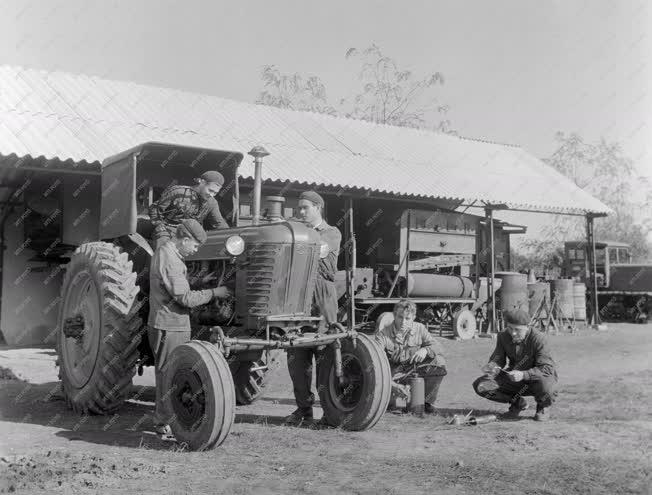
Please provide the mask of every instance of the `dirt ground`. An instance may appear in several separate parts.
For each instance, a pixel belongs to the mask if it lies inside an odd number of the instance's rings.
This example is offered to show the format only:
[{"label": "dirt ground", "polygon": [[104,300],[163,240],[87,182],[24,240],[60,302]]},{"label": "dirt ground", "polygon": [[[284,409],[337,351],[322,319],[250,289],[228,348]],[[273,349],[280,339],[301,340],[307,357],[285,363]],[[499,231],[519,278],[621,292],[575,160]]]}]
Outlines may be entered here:
[{"label": "dirt ground", "polygon": [[476,397],[470,385],[495,344],[488,339],[459,342],[445,340],[450,370],[443,384],[437,405],[439,414],[422,418],[387,413],[371,431],[357,433],[280,426],[282,417],[294,409],[286,366],[281,361],[262,399],[251,406],[239,407],[231,436],[217,450],[200,453],[183,452],[174,444],[161,442],[149,432],[154,393],[152,369],[135,380],[134,397],[114,416],[75,417],[57,397],[55,354],[52,349],[0,349],[0,367],[10,370],[0,375],[0,492],[33,493],[277,493],[326,493],[549,494],[628,494],[651,493],[652,479],[652,325],[610,324],[608,332],[584,331],[550,337],[560,372],[560,392],[550,423],[534,422],[529,415],[517,422],[498,422],[476,426],[453,426],[446,423],[453,414],[471,410],[478,414],[502,413],[505,407]]}]

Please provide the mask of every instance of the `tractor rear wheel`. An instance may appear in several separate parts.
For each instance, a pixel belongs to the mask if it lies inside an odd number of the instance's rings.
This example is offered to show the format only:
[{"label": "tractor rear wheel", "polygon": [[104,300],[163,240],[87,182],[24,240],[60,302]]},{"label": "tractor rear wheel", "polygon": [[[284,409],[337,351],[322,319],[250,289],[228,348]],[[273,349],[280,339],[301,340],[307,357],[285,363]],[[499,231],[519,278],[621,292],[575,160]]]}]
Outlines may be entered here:
[{"label": "tractor rear wheel", "polygon": [[67,403],[76,411],[82,413],[109,414],[115,412],[128,396],[139,356],[138,348],[141,338],[142,321],[138,314],[137,295],[140,289],[136,284],[136,275],[126,253],[116,246],[105,242],[92,242],[78,246],[67,266],[62,287],[57,342],[59,373]]},{"label": "tractor rear wheel", "polygon": [[323,359],[318,368],[318,389],[325,422],[332,426],[354,431],[366,430],[374,426],[383,415],[388,405],[391,391],[391,369],[384,350],[369,336],[358,333],[355,348],[352,339],[341,339],[342,368],[343,374],[341,381],[335,374],[335,353],[333,347],[329,345],[324,352]]},{"label": "tractor rear wheel", "polygon": [[235,389],[236,399],[238,405],[250,405],[262,396],[264,387],[277,362],[277,356],[280,351],[270,351],[270,360],[268,363],[265,351],[258,360],[235,361],[231,366]]},{"label": "tractor rear wheel", "polygon": [[223,355],[214,345],[204,341],[191,341],[175,348],[169,358],[163,378],[163,390],[170,391],[164,395],[164,410],[172,415],[171,428],[178,442],[193,451],[208,450],[220,445],[228,435],[235,418],[235,393],[232,376],[227,361]]}]

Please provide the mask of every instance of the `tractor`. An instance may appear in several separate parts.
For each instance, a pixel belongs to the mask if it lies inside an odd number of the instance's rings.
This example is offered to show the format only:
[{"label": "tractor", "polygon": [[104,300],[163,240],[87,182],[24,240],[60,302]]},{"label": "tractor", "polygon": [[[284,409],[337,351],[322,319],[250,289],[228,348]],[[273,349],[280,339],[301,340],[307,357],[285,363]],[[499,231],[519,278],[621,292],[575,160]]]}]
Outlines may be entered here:
[{"label": "tractor", "polygon": [[214,449],[226,439],[234,421],[236,403],[247,404],[259,397],[272,353],[300,347],[322,348],[325,354],[318,367],[317,384],[326,424],[358,432],[375,426],[387,407],[391,389],[390,367],[383,349],[371,338],[338,324],[320,331],[320,318],[310,314],[319,258],[329,253],[316,231],[299,221],[261,218],[262,160],[268,153],[260,146],[248,153],[254,157],[253,208],[251,222],[240,220],[238,168],[245,155],[238,152],[188,147],[162,143],[146,143],[103,161],[100,173],[71,201],[65,202],[66,217],[80,220],[74,225],[63,225],[66,242],[75,247],[66,266],[62,287],[57,342],[60,380],[67,403],[80,413],[112,414],[128,399],[134,374],[155,363],[147,337],[149,266],[153,251],[151,241],[152,226],[145,211],[161,191],[172,183],[189,184],[205,170],[219,170],[227,180],[216,198],[223,212],[231,212],[232,227],[208,232],[208,240],[197,252],[186,260],[191,287],[200,289],[208,276],[233,289],[233,297],[196,308],[191,312],[192,340],[174,349],[164,375],[166,408],[173,413],[171,427],[177,439],[191,450]]}]

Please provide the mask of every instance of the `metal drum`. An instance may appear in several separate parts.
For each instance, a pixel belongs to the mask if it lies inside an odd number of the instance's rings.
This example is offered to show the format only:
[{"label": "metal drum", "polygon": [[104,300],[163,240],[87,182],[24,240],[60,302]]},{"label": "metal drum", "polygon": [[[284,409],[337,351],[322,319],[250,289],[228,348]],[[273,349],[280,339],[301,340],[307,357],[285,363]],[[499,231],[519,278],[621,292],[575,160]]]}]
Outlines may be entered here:
[{"label": "metal drum", "polygon": [[529,306],[527,280],[527,275],[516,273],[506,273],[501,275],[502,281],[501,287],[497,293],[498,308],[503,311],[511,311],[520,309],[529,312]]},{"label": "metal drum", "polygon": [[408,284],[408,297],[440,297],[463,298],[468,298],[472,295],[473,285],[470,279],[462,276],[456,276],[432,274],[410,273]]},{"label": "metal drum", "polygon": [[586,320],[586,285],[581,282],[575,282],[573,286],[573,292],[574,314],[575,319],[583,321]]},{"label": "metal drum", "polygon": [[552,298],[556,300],[556,306],[555,317],[559,318],[560,317],[570,319],[574,319],[573,283],[574,284],[573,280],[567,279],[559,279],[551,281]]},{"label": "metal drum", "polygon": [[550,308],[550,284],[545,282],[534,282],[532,283],[527,283],[529,303],[529,313],[532,318],[543,303],[543,307],[539,313],[539,318],[545,318],[548,316],[546,308]]}]

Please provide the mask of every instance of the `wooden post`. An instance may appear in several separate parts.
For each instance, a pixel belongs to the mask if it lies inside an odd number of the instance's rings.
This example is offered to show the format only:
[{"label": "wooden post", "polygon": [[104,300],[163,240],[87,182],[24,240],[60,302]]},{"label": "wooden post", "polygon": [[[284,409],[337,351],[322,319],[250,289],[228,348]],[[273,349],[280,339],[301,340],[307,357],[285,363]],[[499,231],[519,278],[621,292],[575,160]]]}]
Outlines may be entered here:
[{"label": "wooden post", "polygon": [[594,231],[594,217],[590,214],[586,214],[587,247],[586,251],[589,267],[589,276],[586,282],[589,282],[590,289],[590,298],[592,309],[592,317],[593,325],[596,327],[601,324],[601,321],[598,302],[598,294],[596,257]]},{"label": "wooden post", "polygon": [[353,197],[348,197],[347,202],[345,221],[346,239],[345,243],[346,247],[346,253],[345,257],[346,263],[346,288],[348,305],[347,312],[347,318],[349,331],[353,329],[355,325],[355,272],[357,260],[356,259],[356,245],[353,221]]},{"label": "wooden post", "polygon": [[488,241],[489,239],[489,262],[487,265],[489,269],[489,273],[487,275],[487,285],[488,297],[491,305],[489,309],[491,313],[490,328],[491,333],[496,333],[496,314],[495,316],[496,309],[495,302],[494,283],[495,265],[494,234],[493,213],[493,209],[488,206],[485,210],[485,214],[487,221],[486,223],[489,230]]}]

